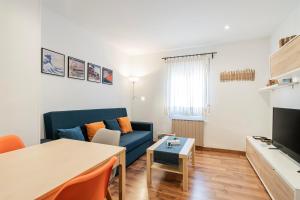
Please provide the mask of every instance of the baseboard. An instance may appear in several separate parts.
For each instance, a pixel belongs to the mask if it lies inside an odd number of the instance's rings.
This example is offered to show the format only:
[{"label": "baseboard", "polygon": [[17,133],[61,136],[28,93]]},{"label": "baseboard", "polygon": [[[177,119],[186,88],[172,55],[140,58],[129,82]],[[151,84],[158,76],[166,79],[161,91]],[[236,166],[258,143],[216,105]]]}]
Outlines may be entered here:
[{"label": "baseboard", "polygon": [[198,150],[207,151],[219,152],[226,153],[231,153],[245,156],[247,154],[243,151],[234,150],[224,149],[214,148],[210,147],[206,147],[196,146],[197,151]]}]

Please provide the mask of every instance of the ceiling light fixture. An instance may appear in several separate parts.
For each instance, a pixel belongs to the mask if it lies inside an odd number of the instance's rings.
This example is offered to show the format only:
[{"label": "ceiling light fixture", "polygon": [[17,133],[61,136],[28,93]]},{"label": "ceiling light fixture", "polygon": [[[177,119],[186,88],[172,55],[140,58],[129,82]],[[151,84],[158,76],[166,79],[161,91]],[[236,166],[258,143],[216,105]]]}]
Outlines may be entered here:
[{"label": "ceiling light fixture", "polygon": [[230,26],[229,25],[225,25],[224,28],[225,30],[229,30],[230,28]]}]

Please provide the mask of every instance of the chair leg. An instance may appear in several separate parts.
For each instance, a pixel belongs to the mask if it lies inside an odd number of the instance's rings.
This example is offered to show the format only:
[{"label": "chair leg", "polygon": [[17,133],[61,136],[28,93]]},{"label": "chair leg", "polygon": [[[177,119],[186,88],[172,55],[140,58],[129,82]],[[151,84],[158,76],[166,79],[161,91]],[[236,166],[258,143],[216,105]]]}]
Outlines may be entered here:
[{"label": "chair leg", "polygon": [[109,189],[107,190],[106,199],[108,200],[112,200],[112,199]]}]

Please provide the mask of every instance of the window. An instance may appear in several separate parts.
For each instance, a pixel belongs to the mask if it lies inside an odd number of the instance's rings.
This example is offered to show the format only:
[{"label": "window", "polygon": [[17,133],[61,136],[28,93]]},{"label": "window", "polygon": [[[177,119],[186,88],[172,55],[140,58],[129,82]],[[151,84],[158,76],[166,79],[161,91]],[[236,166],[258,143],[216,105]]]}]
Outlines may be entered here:
[{"label": "window", "polygon": [[168,113],[171,118],[188,119],[204,119],[206,111],[208,107],[208,85],[210,62],[210,57],[206,56],[195,56],[191,57],[187,57],[167,59],[166,62],[168,70],[167,87],[167,92],[166,105]]}]

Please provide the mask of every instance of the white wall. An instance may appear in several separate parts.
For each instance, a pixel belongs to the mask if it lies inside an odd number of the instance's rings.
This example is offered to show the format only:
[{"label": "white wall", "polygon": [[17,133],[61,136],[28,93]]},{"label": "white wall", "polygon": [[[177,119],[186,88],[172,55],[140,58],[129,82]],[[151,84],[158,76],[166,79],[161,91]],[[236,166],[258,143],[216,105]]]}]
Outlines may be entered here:
[{"label": "white wall", "polygon": [[[41,85],[42,89],[41,96],[41,119],[43,114],[50,111],[84,109],[104,108],[119,107],[126,107],[130,115],[131,93],[129,80],[125,77],[127,70],[127,61],[128,57],[111,46],[102,41],[99,36],[87,31],[84,27],[79,26],[43,6],[42,9],[42,47],[57,51],[66,55],[66,77],[60,77],[43,74],[41,76]],[[102,66],[110,68],[114,70],[114,80],[113,85],[106,85],[99,83],[88,82],[87,80],[78,80],[67,78],[67,56],[71,56],[77,58]],[[44,133],[43,128],[43,121],[41,130],[42,138]]]},{"label": "white wall", "polygon": [[[281,38],[293,35],[300,35],[300,3],[295,9],[281,24],[273,33],[271,39],[271,51],[274,52],[278,49],[278,42]],[[288,87],[277,90],[271,93],[271,103],[273,107],[278,107],[289,108],[300,109],[300,87],[296,85],[294,89]]]},{"label": "white wall", "polygon": [[0,52],[1,62],[0,85],[1,96],[0,105],[0,135],[10,133],[14,133],[20,136],[27,145],[38,144],[40,139],[39,128],[40,124],[39,117],[39,106],[40,102],[39,97],[40,73],[40,48],[41,44],[40,9],[40,5],[39,0],[15,0],[3,1],[1,0],[0,13],[1,34],[0,41]]},{"label": "white wall", "polygon": [[282,38],[294,35],[299,35],[300,33],[300,3],[297,7],[296,5],[295,8],[279,26],[273,32],[271,36],[271,52],[275,52],[278,48],[279,40]]},{"label": "white wall", "polygon": [[[165,67],[161,58],[165,56],[217,51],[218,53],[212,62],[211,71],[211,111],[205,124],[204,145],[208,147],[220,148],[238,150],[245,150],[245,137],[248,135],[257,135],[270,136],[270,112],[269,97],[258,92],[259,88],[266,84],[269,74],[268,66],[269,48],[269,39],[259,39],[257,40],[247,41],[217,46],[201,48],[187,49],[164,53],[140,56],[136,56],[131,58],[132,73],[138,76],[141,76],[141,80],[136,84],[136,92],[137,96],[146,96],[146,102],[136,100],[133,109],[133,117],[138,120],[154,121],[155,134],[162,132],[169,132],[171,128],[171,122],[164,111],[164,84],[166,76]],[[242,82],[220,83],[219,78],[220,72],[240,68],[254,68],[256,71],[256,78],[255,82]]]}]

